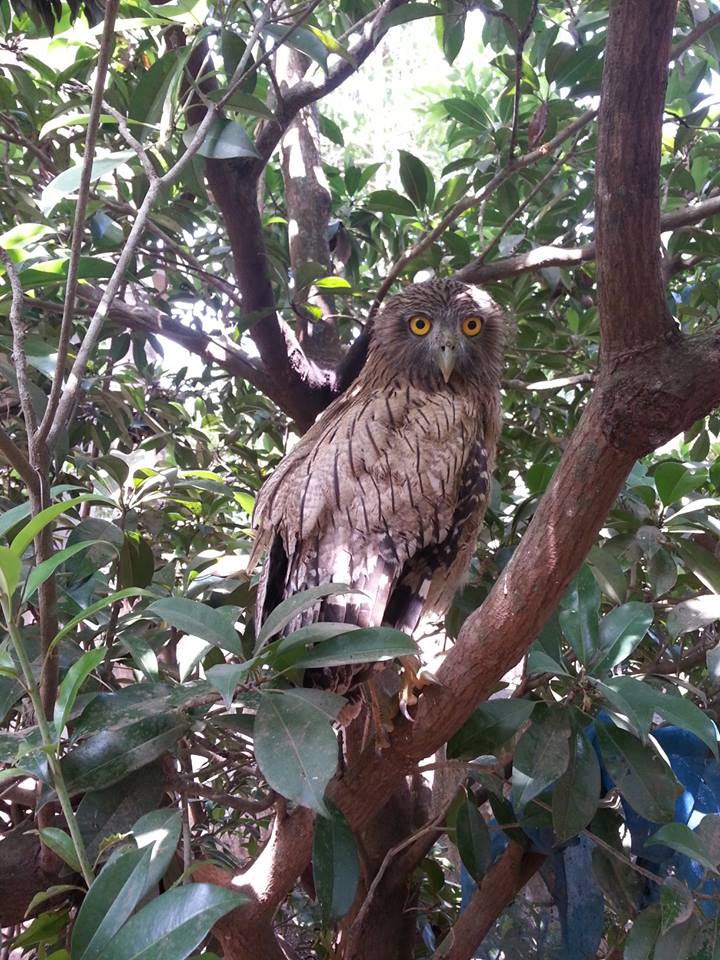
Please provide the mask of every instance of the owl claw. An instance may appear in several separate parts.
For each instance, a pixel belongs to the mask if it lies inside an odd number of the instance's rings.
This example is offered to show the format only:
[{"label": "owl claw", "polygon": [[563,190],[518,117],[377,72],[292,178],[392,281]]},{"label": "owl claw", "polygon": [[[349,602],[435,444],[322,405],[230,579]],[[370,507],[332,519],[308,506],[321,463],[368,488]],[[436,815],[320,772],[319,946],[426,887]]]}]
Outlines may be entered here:
[{"label": "owl claw", "polygon": [[[402,697],[399,702],[399,707],[400,711],[405,718],[407,720],[414,724],[415,718],[409,713],[408,706],[408,702],[405,697]],[[413,702],[416,702],[416,698],[413,698]]]}]

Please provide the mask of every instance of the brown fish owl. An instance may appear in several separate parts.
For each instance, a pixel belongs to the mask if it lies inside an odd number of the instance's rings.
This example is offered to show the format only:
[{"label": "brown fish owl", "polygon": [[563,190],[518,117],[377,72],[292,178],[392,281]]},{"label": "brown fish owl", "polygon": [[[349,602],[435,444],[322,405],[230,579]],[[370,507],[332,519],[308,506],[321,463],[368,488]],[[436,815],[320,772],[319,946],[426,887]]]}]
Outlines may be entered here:
[{"label": "brown fish owl", "polygon": [[375,321],[366,364],[354,384],[329,407],[280,464],[258,495],[255,518],[259,531],[252,558],[269,549],[258,592],[258,623],[283,599],[299,591],[328,582],[348,583],[367,595],[330,596],[299,616],[293,628],[319,619],[374,627],[384,623],[412,633],[426,614],[443,615],[466,574],[485,510],[500,424],[500,374],[504,325],[500,309],[485,292],[454,280],[434,280],[410,286],[389,300]]}]

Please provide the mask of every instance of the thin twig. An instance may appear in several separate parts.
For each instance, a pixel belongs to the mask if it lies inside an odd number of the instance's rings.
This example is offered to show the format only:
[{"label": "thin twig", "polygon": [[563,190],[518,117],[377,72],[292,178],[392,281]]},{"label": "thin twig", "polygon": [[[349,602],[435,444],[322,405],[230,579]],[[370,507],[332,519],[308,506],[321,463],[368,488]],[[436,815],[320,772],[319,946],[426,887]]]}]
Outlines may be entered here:
[{"label": "thin twig", "polygon": [[0,453],[6,460],[16,471],[28,487],[32,489],[37,484],[37,478],[28,459],[12,438],[2,426],[0,426]]},{"label": "thin twig", "polygon": [[37,426],[37,421],[30,391],[27,358],[24,348],[24,343],[26,331],[22,318],[23,300],[23,292],[14,263],[4,248],[0,248],[0,260],[4,265],[12,293],[9,317],[13,340],[13,349],[12,354],[20,402],[26,426],[30,449],[32,449],[32,436]]},{"label": "thin twig", "polygon": [[127,144],[136,154],[149,181],[151,182],[157,179],[157,174],[153,165],[143,145],[136,139],[132,133],[124,115],[103,99],[102,106],[105,111],[116,120],[120,133]]},{"label": "thin twig", "polygon": [[208,107],[205,117],[196,128],[192,139],[184,153],[164,175],[151,181],[112,275],[97,306],[77,353],[73,366],[62,390],[48,436],[48,443],[52,448],[60,431],[71,418],[88,362],[95,348],[111,305],[115,297],[146,226],[150,212],[160,192],[174,182],[197,152],[204,141],[211,125],[226,103],[245,78],[248,69],[255,69],[255,64],[247,68],[252,48],[268,20],[267,7],[257,20],[253,30],[247,40],[246,47],[224,95]]},{"label": "thin twig", "polygon": [[696,41],[716,27],[720,26],[720,13],[716,13],[707,18],[682,38],[671,48],[670,55],[670,60],[676,60],[693,45]]},{"label": "thin twig", "polygon": [[497,233],[487,245],[481,250],[476,259],[477,263],[482,264],[487,257],[498,244],[507,231],[517,220],[534,198],[552,178],[577,147],[578,139],[576,139],[569,149],[557,159],[548,171],[532,189],[527,196],[510,215],[501,226]]},{"label": "thin twig", "polygon": [[85,220],[104,91],[108,68],[114,44],[114,27],[120,0],[107,0],[104,25],[86,135],[84,156],[74,220],[63,313],[59,338],[55,371],[44,415],[36,434],[34,429],[30,443],[31,449],[37,444],[42,444],[49,436],[63,388],[63,378],[68,355],[77,289],[79,266]]},{"label": "thin twig", "polygon": [[482,203],[504,183],[510,176],[544,158],[568,139],[578,133],[595,118],[597,110],[588,110],[546,143],[503,166],[479,192],[471,197],[466,197],[456,203],[433,229],[424,234],[411,248],[403,253],[392,265],[379,289],[370,311],[370,317],[374,316],[393,283],[410,262],[422,254],[453,223],[464,213]]},{"label": "thin twig", "polygon": [[363,922],[370,908],[378,887],[391,863],[395,857],[421,837],[431,832],[437,831],[444,832],[444,827],[439,826],[445,819],[446,811],[444,810],[429,823],[388,850],[369,888],[363,903],[354,920],[349,932],[349,937],[355,937],[360,934]]},{"label": "thin twig", "polygon": [[513,109],[510,140],[508,150],[508,163],[512,165],[517,138],[521,92],[523,54],[525,45],[529,37],[537,12],[538,0],[532,0],[531,6],[526,23],[522,31],[517,30],[515,49],[515,85],[513,101]]}]

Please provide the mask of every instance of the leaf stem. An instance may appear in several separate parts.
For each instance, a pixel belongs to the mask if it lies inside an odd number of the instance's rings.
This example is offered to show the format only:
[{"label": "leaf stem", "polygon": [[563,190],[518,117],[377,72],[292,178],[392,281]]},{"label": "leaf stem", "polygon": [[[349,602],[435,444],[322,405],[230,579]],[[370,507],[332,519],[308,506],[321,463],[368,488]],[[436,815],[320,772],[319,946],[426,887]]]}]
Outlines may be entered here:
[{"label": "leaf stem", "polygon": [[63,812],[84,879],[89,888],[95,878],[74,813],[61,769],[57,751],[58,744],[54,738],[44,711],[39,688],[35,680],[20,631],[12,616],[7,599],[3,597],[2,608],[10,637],[24,676],[25,684],[34,709],[43,745],[46,750],[53,783]]}]

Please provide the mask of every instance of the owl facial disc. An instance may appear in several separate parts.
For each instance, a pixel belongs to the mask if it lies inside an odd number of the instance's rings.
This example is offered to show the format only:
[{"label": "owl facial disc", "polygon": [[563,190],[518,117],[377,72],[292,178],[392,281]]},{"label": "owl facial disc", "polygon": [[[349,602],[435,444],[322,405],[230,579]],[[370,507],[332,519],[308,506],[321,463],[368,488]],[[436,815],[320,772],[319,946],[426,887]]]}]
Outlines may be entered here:
[{"label": "owl facial disc", "polygon": [[456,361],[456,341],[447,338],[437,349],[437,362],[443,376],[444,382],[448,383],[455,367]]}]

